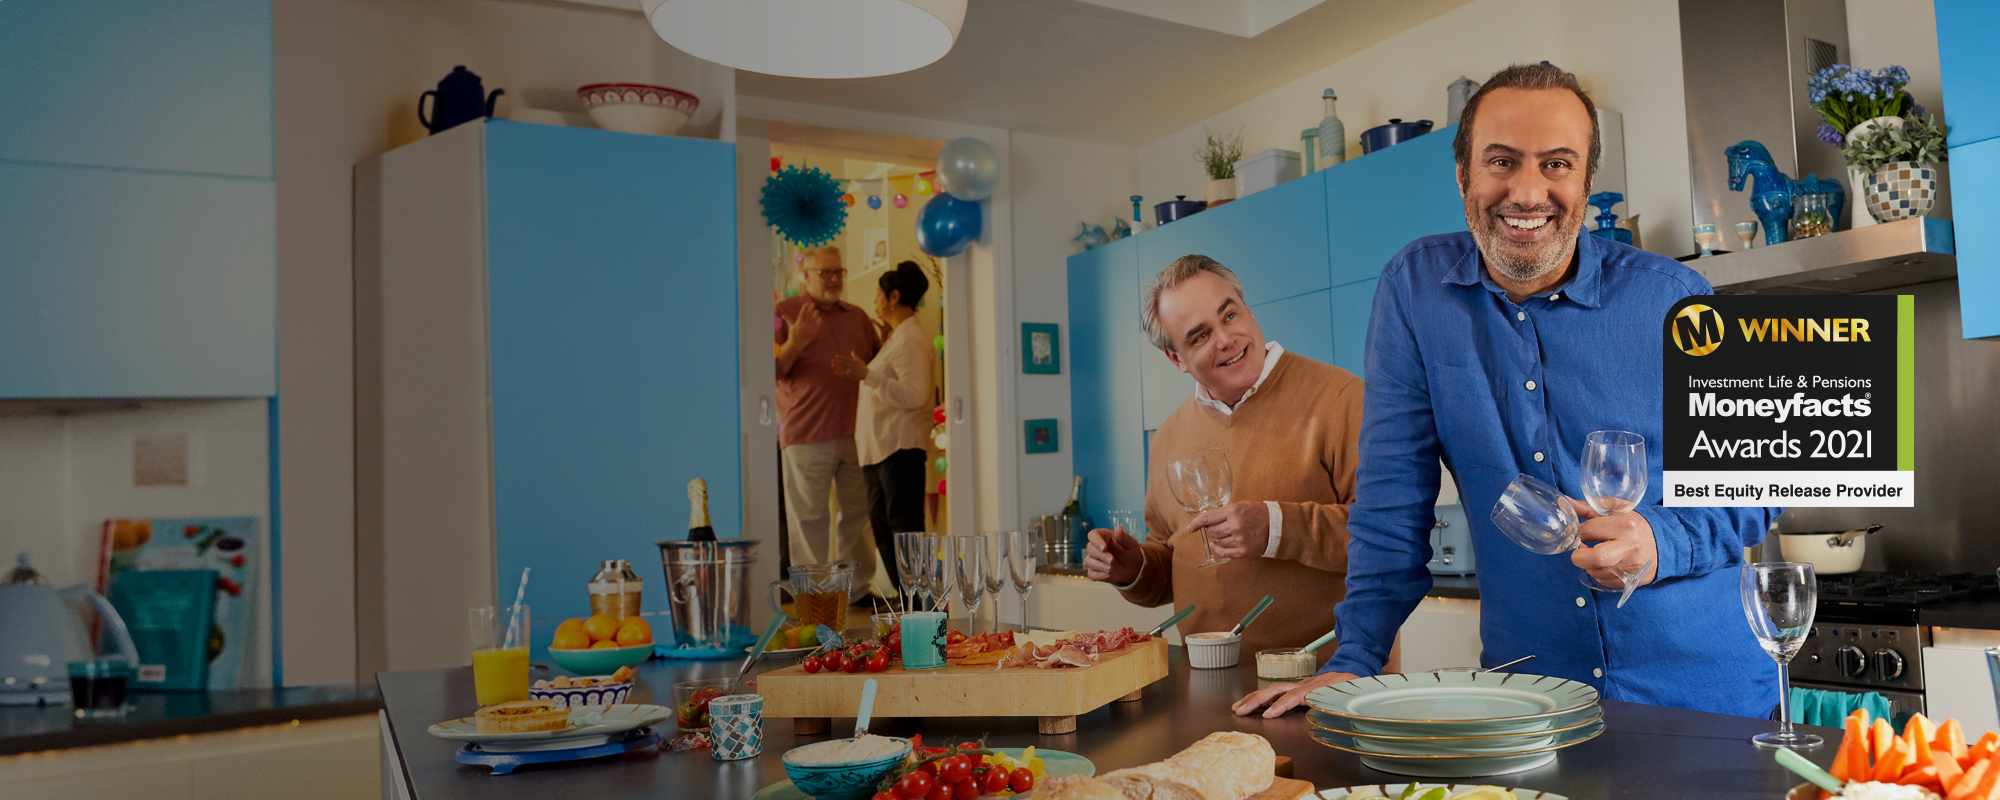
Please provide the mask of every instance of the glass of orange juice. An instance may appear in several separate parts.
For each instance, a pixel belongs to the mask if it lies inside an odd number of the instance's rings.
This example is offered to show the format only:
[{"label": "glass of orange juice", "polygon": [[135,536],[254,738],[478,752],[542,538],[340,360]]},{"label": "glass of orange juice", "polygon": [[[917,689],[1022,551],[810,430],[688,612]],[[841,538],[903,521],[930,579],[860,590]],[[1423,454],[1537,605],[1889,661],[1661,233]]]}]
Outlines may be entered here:
[{"label": "glass of orange juice", "polygon": [[529,647],[530,615],[526,604],[508,607],[481,607],[472,609],[470,615],[471,655],[477,705],[482,707],[529,698]]}]

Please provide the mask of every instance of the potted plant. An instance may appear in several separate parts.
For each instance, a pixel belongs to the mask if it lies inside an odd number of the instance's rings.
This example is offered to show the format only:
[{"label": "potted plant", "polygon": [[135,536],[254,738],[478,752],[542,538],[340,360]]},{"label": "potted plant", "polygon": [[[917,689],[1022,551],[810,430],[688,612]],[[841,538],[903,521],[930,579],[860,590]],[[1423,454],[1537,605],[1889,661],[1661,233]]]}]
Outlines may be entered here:
[{"label": "potted plant", "polygon": [[1210,180],[1206,187],[1205,198],[1209,207],[1228,202],[1236,197],[1235,176],[1235,163],[1243,157],[1241,133],[1220,136],[1206,131],[1204,144],[1196,152],[1197,159],[1203,166]]},{"label": "potted plant", "polygon": [[1930,117],[1913,115],[1900,120],[1900,125],[1882,125],[1846,138],[1843,150],[1844,162],[1862,175],[1864,206],[1876,222],[1892,222],[1926,215],[1935,204],[1937,189],[1937,164],[1947,160],[1945,130]]},{"label": "potted plant", "polygon": [[[1823,116],[1817,132],[1820,140],[1836,146],[1844,146],[1849,139],[1868,134],[1877,127],[1899,127],[1907,115],[1923,115],[1923,110],[1905,89],[1910,79],[1907,69],[1894,65],[1873,71],[1835,63],[1815,73],[1808,81],[1809,103]],[[1850,208],[1857,208],[1868,174],[1848,161]],[[1851,227],[1864,227],[1875,223],[1870,215],[1853,214]]]}]

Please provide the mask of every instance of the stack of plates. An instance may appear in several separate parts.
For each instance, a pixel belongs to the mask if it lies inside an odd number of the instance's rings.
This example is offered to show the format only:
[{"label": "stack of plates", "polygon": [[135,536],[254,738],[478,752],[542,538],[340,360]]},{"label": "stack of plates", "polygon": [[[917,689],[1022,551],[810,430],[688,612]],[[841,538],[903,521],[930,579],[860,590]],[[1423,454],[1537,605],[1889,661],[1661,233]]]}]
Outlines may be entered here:
[{"label": "stack of plates", "polygon": [[1362,763],[1383,772],[1421,777],[1458,778],[1508,774],[1538,767],[1553,760],[1557,751],[1593,739],[1605,730],[1598,691],[1589,685],[1558,678],[1515,673],[1446,671],[1366,677],[1316,689],[1307,698],[1313,739],[1324,746],[1361,756]]}]

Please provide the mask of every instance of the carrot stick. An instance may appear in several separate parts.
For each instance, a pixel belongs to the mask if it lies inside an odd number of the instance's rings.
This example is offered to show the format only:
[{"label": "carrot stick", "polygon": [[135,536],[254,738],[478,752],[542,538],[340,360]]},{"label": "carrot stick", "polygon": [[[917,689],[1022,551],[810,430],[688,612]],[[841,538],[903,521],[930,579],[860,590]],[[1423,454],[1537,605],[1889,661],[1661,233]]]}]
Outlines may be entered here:
[{"label": "carrot stick", "polygon": [[1932,750],[1931,760],[1938,773],[1940,787],[1947,793],[1956,786],[1964,774],[1964,770],[1951,755],[1947,750]]}]

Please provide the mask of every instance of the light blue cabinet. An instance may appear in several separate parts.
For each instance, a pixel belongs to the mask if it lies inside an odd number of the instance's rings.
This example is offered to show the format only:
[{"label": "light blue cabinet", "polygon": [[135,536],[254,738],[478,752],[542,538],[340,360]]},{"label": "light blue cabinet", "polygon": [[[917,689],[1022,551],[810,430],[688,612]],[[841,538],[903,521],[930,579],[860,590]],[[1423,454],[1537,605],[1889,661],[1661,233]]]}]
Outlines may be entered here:
[{"label": "light blue cabinet", "polygon": [[1967,338],[2000,337],[2000,228],[1990,223],[2000,219],[2000,137],[1951,148],[1949,166],[1956,219],[1980,224],[1956,224],[1954,230],[1963,335]]},{"label": "light blue cabinet", "polygon": [[1376,277],[1389,259],[1407,243],[1422,236],[1465,230],[1464,215],[1456,181],[1451,139],[1457,131],[1454,125],[1325,170],[1327,228],[1331,249],[1331,284],[1336,286]]},{"label": "light blue cabinet", "polygon": [[275,232],[273,182],[262,180],[68,168],[0,162],[0,398],[100,397],[255,397],[275,394]]},{"label": "light blue cabinet", "polygon": [[0,0],[0,105],[8,120],[0,126],[0,160],[266,178],[273,176],[272,8],[269,0]]},{"label": "light blue cabinet", "polygon": [[[1940,81],[1948,126],[1948,145],[1954,148],[2000,137],[2000,85],[1996,85],[1995,78],[2000,75],[2000,49],[1993,45],[2000,35],[2000,5],[1987,0],[1935,0],[1934,7],[1939,49]],[[1958,179],[1957,153],[1952,158],[1954,208],[1968,188],[1978,191],[1975,184]],[[1981,219],[1960,211],[1957,216],[1964,220]]]},{"label": "light blue cabinet", "polygon": [[1140,376],[1142,361],[1150,355],[1137,314],[1141,268],[1136,240],[1127,238],[1069,257],[1067,283],[1069,293],[1071,390],[1071,438],[1074,470],[1085,480],[1081,501],[1086,517],[1100,523],[1111,509],[1140,510],[1144,504],[1145,448]]},{"label": "light blue cabinet", "polygon": [[1330,312],[1330,290],[1321,290],[1303,295],[1255,305],[1253,310],[1266,338],[1281,343],[1288,352],[1323,362],[1332,362],[1335,350],[1334,331],[1327,324]]},{"label": "light blue cabinet", "polygon": [[1195,252],[1210,256],[1239,274],[1244,283],[1247,302],[1255,304],[1299,295],[1329,287],[1323,182],[1325,174],[1317,172],[1135,236],[1140,248],[1140,273],[1145,283],[1176,258]]},{"label": "light blue cabinet", "polygon": [[1366,338],[1371,318],[1373,301],[1378,279],[1371,279],[1332,288],[1329,302],[1333,352],[1329,362],[1365,379],[1364,366],[1366,351]]},{"label": "light blue cabinet", "polygon": [[545,643],[562,616],[583,616],[581,585],[606,558],[621,558],[656,572],[658,538],[684,538],[688,513],[684,484],[696,475],[708,480],[714,528],[728,536],[741,531],[736,233],[733,146],[719,142],[494,122],[487,124],[485,181],[494,495],[499,586],[508,590],[524,566],[548,578],[529,584],[536,643]]}]

